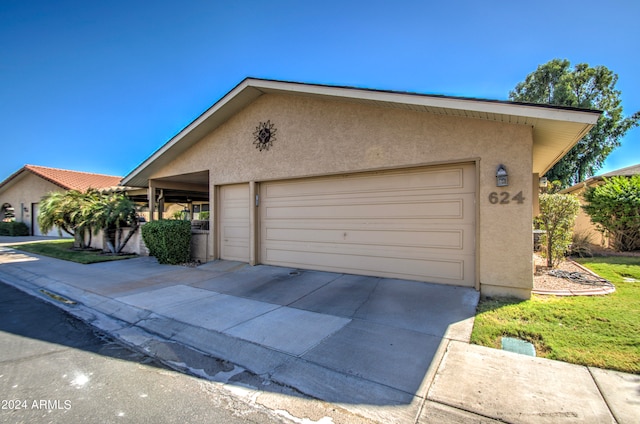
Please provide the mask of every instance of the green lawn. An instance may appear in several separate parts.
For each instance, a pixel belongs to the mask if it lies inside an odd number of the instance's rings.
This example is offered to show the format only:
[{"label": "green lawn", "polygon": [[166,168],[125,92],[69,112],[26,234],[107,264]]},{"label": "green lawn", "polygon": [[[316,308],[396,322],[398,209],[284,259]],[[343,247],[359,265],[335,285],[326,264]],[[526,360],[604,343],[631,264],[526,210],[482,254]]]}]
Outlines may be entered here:
[{"label": "green lawn", "polygon": [[41,242],[36,242],[11,246],[12,248],[64,260],[71,261],[83,264],[87,264],[132,258],[138,255],[110,255],[104,254],[100,251],[78,250],[73,250],[73,241],[66,239]]},{"label": "green lawn", "polygon": [[537,356],[578,364],[640,374],[640,282],[624,282],[625,277],[640,280],[640,257],[601,257],[578,259],[582,264],[616,285],[616,291],[610,295],[587,297],[562,297],[533,295],[532,299],[525,301],[504,298],[482,299],[479,305],[471,338],[472,343],[499,348],[503,336],[515,337],[527,340],[535,344]]}]

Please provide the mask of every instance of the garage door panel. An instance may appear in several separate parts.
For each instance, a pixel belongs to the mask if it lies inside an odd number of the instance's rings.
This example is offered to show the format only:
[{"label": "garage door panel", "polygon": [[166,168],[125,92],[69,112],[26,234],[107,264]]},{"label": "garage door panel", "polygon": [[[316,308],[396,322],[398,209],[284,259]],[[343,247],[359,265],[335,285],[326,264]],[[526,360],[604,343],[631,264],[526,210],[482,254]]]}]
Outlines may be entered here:
[{"label": "garage door panel", "polygon": [[[227,206],[223,208],[223,212],[221,216],[222,218],[237,219],[249,219],[249,213],[248,208],[245,204],[240,206]],[[247,200],[245,199],[244,203],[247,203]]]},{"label": "garage door panel", "polygon": [[442,167],[267,183],[262,184],[260,209],[261,223],[261,262],[269,264],[391,277],[473,286],[475,281],[475,167],[472,163]]},{"label": "garage door panel", "polygon": [[[302,253],[300,254],[308,253],[311,258],[304,262],[311,263],[318,260],[312,256],[325,252],[326,253],[338,254],[347,257],[351,256],[356,257],[364,256],[376,258],[380,260],[387,258],[407,258],[419,260],[427,258],[435,258],[448,261],[464,257],[473,257],[473,254],[463,253],[459,250],[455,249],[449,249],[422,247],[404,246],[393,246],[369,244],[343,244],[310,242],[300,243],[294,243],[287,241],[269,243],[268,249],[272,251],[294,251]],[[352,264],[352,266],[357,268],[357,264]]]},{"label": "garage door panel", "polygon": [[343,228],[308,228],[304,229],[294,228],[285,228],[269,227],[266,233],[267,239],[271,241],[284,241],[306,243],[334,243],[368,245],[383,245],[389,247],[395,246],[400,247],[407,246],[442,249],[463,249],[464,231],[460,229],[444,230],[445,229],[422,230],[346,230]]},{"label": "garage door panel", "polygon": [[310,256],[298,250],[267,249],[268,260],[275,265],[290,266],[295,263],[297,267],[329,271],[381,276],[386,277],[411,279],[425,281],[434,281],[459,285],[473,285],[474,273],[470,264],[472,257],[455,259],[392,257],[385,256],[379,257],[371,256],[345,255],[341,253],[323,252],[314,252],[313,260],[309,261]]},{"label": "garage door panel", "polygon": [[238,226],[226,225],[223,230],[223,237],[227,239],[241,240],[246,239],[249,229],[249,225]]},{"label": "garage door panel", "polygon": [[238,184],[240,185],[222,186],[220,189],[220,198],[221,202],[220,211],[220,257],[223,259],[249,262],[250,242],[249,209],[250,205],[249,187],[248,184]]},{"label": "garage door panel", "polygon": [[459,219],[463,218],[463,199],[453,199],[451,200],[440,200],[398,204],[399,203],[362,203],[345,205],[331,204],[300,206],[268,206],[266,213],[266,217],[285,219],[304,217],[323,219],[348,218],[359,219],[364,216],[375,219],[393,216],[395,218],[407,218],[440,219],[438,218]]},{"label": "garage door panel", "polygon": [[395,194],[399,190],[406,193],[413,191],[425,191],[432,192],[443,191],[447,193],[457,189],[462,190],[466,187],[474,187],[470,182],[474,179],[474,175],[468,175],[461,169],[444,169],[436,170],[421,169],[408,171],[394,171],[375,174],[353,174],[334,177],[331,185],[327,186],[324,180],[306,181],[304,188],[300,188],[297,181],[279,183],[268,187],[265,194],[271,199],[282,198],[292,198],[299,199],[303,197],[340,198],[353,196],[362,197],[369,197],[371,193],[384,193],[388,191]]}]

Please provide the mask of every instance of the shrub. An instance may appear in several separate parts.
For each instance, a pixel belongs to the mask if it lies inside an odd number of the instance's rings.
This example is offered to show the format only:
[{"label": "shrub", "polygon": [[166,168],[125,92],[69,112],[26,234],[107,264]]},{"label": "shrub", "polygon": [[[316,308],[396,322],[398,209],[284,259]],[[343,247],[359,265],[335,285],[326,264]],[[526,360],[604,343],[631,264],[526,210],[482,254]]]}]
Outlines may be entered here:
[{"label": "shrub", "polygon": [[640,249],[640,175],[635,175],[631,177],[614,177],[610,179],[604,179],[605,183],[601,185],[587,188],[583,197],[589,203],[582,208],[590,215],[592,222],[596,224],[599,230],[605,233],[609,238],[613,248],[620,251],[630,251]]},{"label": "shrub", "polygon": [[8,222],[0,222],[0,236],[29,236],[30,234],[29,227],[25,223],[21,222],[13,221]]},{"label": "shrub", "polygon": [[592,257],[593,255],[591,248],[593,242],[593,238],[591,233],[587,232],[582,232],[580,233],[574,233],[573,235],[572,242],[570,248],[570,252],[572,256],[587,257]]},{"label": "shrub", "polygon": [[178,264],[188,262],[190,258],[191,226],[190,221],[174,220],[160,220],[149,222],[142,226],[142,236],[151,256],[155,256],[160,264]]},{"label": "shrub", "polygon": [[554,194],[541,194],[539,199],[540,209],[540,214],[536,219],[538,225],[547,232],[541,236],[541,243],[545,248],[545,254],[547,258],[547,267],[553,267],[557,266],[565,254],[572,241],[572,237],[575,220],[579,210],[580,204],[578,200],[575,196],[556,193]]}]

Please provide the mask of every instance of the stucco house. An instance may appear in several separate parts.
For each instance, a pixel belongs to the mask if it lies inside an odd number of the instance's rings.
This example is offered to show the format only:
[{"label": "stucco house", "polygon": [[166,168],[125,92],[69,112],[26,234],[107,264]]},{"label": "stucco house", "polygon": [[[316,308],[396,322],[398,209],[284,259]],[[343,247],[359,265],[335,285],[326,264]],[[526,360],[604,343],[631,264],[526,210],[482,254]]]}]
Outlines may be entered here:
[{"label": "stucco house", "polygon": [[42,197],[51,192],[68,190],[72,189],[84,191],[90,188],[99,189],[118,186],[122,177],[67,170],[31,165],[26,165],[0,183],[0,220],[7,219],[13,219],[17,221],[26,223],[29,227],[32,235],[58,236],[58,230],[54,229],[46,234],[42,233],[37,223],[37,218],[39,209],[38,205]]},{"label": "stucco house", "polygon": [[510,295],[528,299],[532,288],[532,215],[537,208],[539,178],[591,129],[600,115],[599,111],[497,101],[247,78],[122,179],[122,185],[146,187],[151,211],[167,197],[204,198],[210,207],[210,228],[203,240],[206,260],[224,259],[308,269],[334,271],[473,287],[487,295]]},{"label": "stucco house", "polygon": [[[583,182],[574,185],[561,191],[564,194],[573,194],[577,196],[582,204],[585,204],[583,195],[587,187],[593,187],[604,183],[605,178],[610,178],[620,176],[629,177],[640,174],[640,164],[638,164],[616,170],[597,176],[589,178]],[[589,215],[584,212],[581,208],[575,221],[574,234],[584,237],[588,237],[591,243],[609,248],[609,241],[603,233],[597,230],[596,226],[592,223]]]}]

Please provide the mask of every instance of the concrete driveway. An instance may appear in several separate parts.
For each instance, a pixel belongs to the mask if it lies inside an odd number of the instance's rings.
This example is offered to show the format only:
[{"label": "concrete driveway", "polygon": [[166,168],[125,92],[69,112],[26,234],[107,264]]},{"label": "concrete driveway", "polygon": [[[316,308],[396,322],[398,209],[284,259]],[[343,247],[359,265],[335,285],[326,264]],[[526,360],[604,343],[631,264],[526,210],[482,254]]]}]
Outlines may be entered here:
[{"label": "concrete driveway", "polygon": [[108,324],[110,333],[125,340],[140,338],[140,330],[161,336],[170,343],[179,343],[241,366],[254,373],[294,388],[302,393],[331,402],[385,406],[417,404],[426,397],[427,383],[437,368],[443,352],[439,350],[443,339],[468,341],[479,296],[473,289],[402,280],[293,269],[261,265],[253,267],[243,263],[224,261],[211,262],[194,268],[160,265],[152,258],[145,257],[86,266],[13,251],[3,254],[0,276],[5,280],[18,279],[35,290],[43,289],[77,302],[68,308],[83,309],[118,321],[122,325]]},{"label": "concrete driveway", "polygon": [[588,423],[636,423],[638,411],[639,376],[549,360],[468,344],[479,293],[471,289],[408,281],[263,266],[251,267],[239,262],[217,261],[194,268],[160,265],[151,257],[90,265],[82,265],[25,253],[4,247],[19,240],[0,236],[0,280],[53,303],[116,338],[179,369],[186,370],[219,383],[252,404],[257,403],[275,411],[284,411],[299,420],[343,422],[439,422]]}]

